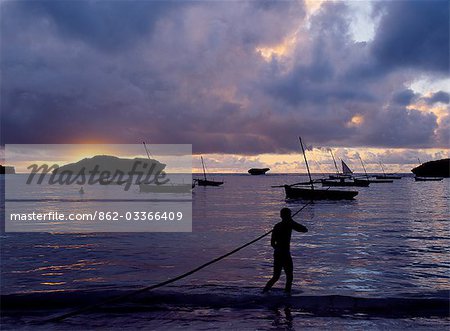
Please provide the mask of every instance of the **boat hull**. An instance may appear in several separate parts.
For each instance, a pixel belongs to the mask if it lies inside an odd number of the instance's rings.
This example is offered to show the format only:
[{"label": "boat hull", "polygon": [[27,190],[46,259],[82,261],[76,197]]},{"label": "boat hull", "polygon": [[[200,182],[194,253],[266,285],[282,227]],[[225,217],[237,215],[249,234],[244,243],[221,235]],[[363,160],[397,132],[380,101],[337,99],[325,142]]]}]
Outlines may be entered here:
[{"label": "boat hull", "polygon": [[356,182],[363,181],[368,181],[370,183],[393,183],[393,180],[391,179],[355,179]]},{"label": "boat hull", "polygon": [[139,186],[140,192],[147,193],[189,193],[191,192],[193,187],[192,184],[187,184],[165,185],[158,185],[141,183]]},{"label": "boat hull", "polygon": [[401,176],[389,175],[379,175],[375,176],[376,179],[385,180],[392,180],[390,179],[394,180],[401,179],[403,178]]},{"label": "boat hull", "polygon": [[198,186],[219,186],[223,184],[225,182],[221,181],[222,182],[217,181],[207,180],[201,179],[197,179],[195,180]]},{"label": "boat hull", "polygon": [[352,200],[359,193],[356,191],[345,191],[331,190],[311,189],[292,187],[288,185],[284,185],[287,200],[288,199],[293,199],[316,200]]},{"label": "boat hull", "polygon": [[368,187],[370,183],[368,180],[348,181],[344,181],[338,180],[340,181],[330,180],[322,180],[322,186],[327,187],[333,186],[334,187]]},{"label": "boat hull", "polygon": [[335,175],[329,175],[329,179],[332,180],[349,179],[353,177],[351,175],[341,174],[337,174]]},{"label": "boat hull", "polygon": [[266,175],[264,174],[271,169],[268,168],[263,168],[261,169],[257,168],[253,168],[249,170],[248,169],[248,173],[252,175]]}]

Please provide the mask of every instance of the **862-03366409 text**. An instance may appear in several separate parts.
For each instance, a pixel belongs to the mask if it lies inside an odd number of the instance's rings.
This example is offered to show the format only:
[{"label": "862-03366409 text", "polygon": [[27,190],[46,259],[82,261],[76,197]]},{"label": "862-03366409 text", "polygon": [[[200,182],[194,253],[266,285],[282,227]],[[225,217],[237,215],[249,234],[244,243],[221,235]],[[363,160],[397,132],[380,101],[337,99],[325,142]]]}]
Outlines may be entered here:
[{"label": "862-03366409 text", "polygon": [[14,213],[10,214],[10,221],[84,221],[82,220],[90,221],[118,221],[122,220],[133,221],[181,221],[183,218],[183,212],[179,211],[128,211],[124,213],[123,212],[111,211],[106,212],[102,211],[97,211],[90,213],[71,213],[67,214],[55,211],[40,213],[36,212],[26,213]]}]

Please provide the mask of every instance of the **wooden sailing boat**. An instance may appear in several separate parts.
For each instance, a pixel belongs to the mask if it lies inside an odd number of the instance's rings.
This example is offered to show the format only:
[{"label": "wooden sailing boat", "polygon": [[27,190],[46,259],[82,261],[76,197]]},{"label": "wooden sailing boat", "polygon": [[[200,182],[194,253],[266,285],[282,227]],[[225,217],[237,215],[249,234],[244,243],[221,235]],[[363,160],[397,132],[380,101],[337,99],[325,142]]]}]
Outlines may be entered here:
[{"label": "wooden sailing boat", "polygon": [[[328,186],[345,187],[352,186],[361,187],[365,187],[369,186],[370,182],[366,180],[359,180],[357,181],[353,179],[353,172],[343,160],[341,160],[342,166],[342,174],[338,174],[337,176],[332,175],[329,179],[323,179],[321,182],[323,186]],[[334,158],[333,156],[333,161],[335,161]]]},{"label": "wooden sailing boat", "polygon": [[194,179],[198,186],[219,186],[223,184],[225,182],[221,181],[207,180],[206,173],[204,162],[202,155],[201,157],[203,172],[203,179]]},{"label": "wooden sailing boat", "polygon": [[[142,181],[139,185],[140,192],[145,193],[190,193],[194,187],[192,183],[190,184],[167,184],[159,185],[147,183],[142,183]],[[149,160],[151,160],[150,155],[150,154],[144,141],[143,143],[144,147]]]},{"label": "wooden sailing boat", "polygon": [[398,175],[392,174],[386,174],[382,163],[381,164],[381,160],[379,163],[381,167],[383,174],[384,175],[379,175],[375,176],[377,180],[378,179],[389,179],[393,180],[396,179],[400,179],[403,177]]},{"label": "wooden sailing boat", "polygon": [[293,199],[316,200],[341,200],[345,199],[349,200],[354,198],[358,193],[357,191],[345,191],[325,189],[318,189],[314,187],[314,182],[311,176],[307,160],[306,155],[302,142],[301,137],[299,137],[300,144],[302,149],[302,152],[304,157],[309,178],[310,189],[306,188],[298,187],[299,184],[288,185],[284,185],[287,200],[288,199]]},{"label": "wooden sailing boat", "polygon": [[365,173],[365,179],[355,178],[354,179],[355,182],[359,182],[364,181],[362,182],[377,183],[391,183],[394,181],[391,179],[378,179],[370,178],[368,174],[367,173],[364,163],[361,157],[358,155],[359,158]]},{"label": "wooden sailing boat", "polygon": [[347,165],[341,159],[343,172],[341,174],[339,171],[335,158],[331,149],[330,148],[330,153],[332,157],[335,166],[336,172],[336,174],[334,175],[329,175],[329,179],[334,179],[351,178],[353,173]]}]

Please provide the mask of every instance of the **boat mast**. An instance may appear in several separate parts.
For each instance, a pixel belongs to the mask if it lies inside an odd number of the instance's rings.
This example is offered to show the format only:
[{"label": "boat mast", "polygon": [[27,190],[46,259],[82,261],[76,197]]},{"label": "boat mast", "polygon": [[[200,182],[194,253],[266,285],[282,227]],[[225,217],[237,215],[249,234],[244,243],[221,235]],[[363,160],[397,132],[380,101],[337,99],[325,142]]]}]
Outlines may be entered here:
[{"label": "boat mast", "polygon": [[365,173],[367,179],[369,179],[369,176],[368,175],[364,164],[362,159],[358,154],[358,156],[360,160]]},{"label": "boat mast", "polygon": [[201,157],[202,164],[204,177],[205,182],[207,180],[206,175],[205,167],[202,155]]},{"label": "boat mast", "polygon": [[144,147],[149,160],[151,160],[148,149],[147,148],[145,142],[143,142]]},{"label": "boat mast", "polygon": [[306,165],[311,185],[311,189],[314,190],[314,187],[310,172],[309,167],[306,156],[304,148],[302,142],[301,138],[299,135],[300,146],[301,144],[302,151]]},{"label": "boat mast", "polygon": [[336,173],[339,174],[339,170],[336,163],[332,150],[331,148],[330,151],[336,170]]},{"label": "boat mast", "polygon": [[386,174],[383,166],[381,161],[379,161],[379,163],[381,167],[382,171],[384,175],[385,177],[386,175]]}]

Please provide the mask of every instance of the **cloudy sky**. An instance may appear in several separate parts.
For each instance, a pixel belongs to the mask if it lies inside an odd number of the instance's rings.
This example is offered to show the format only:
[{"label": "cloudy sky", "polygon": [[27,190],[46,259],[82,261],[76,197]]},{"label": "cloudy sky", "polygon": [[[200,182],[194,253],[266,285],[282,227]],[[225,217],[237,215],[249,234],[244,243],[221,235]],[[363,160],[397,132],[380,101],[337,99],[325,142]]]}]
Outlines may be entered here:
[{"label": "cloudy sky", "polygon": [[314,170],[328,171],[333,166],[327,147],[356,168],[360,167],[357,156],[362,155],[371,170],[382,160],[390,170],[408,170],[417,163],[448,156],[450,135],[449,92],[449,1],[383,1],[379,2],[269,1],[46,1],[1,1],[1,86],[2,144],[59,143],[139,143],[143,140],[156,144],[192,143],[194,153],[205,155],[211,171],[241,171],[251,166],[267,165],[277,171],[304,171],[299,156],[298,135],[310,146]]}]

